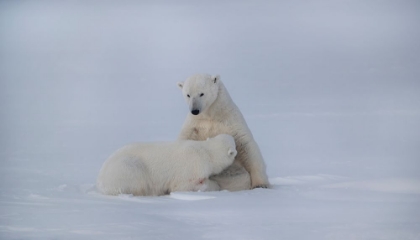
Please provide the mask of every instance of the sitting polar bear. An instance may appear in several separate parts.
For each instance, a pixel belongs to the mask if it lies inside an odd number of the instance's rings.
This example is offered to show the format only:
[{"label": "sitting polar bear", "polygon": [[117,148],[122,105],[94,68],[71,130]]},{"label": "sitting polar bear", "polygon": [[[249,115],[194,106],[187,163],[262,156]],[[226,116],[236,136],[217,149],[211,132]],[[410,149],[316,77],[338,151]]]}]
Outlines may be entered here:
[{"label": "sitting polar bear", "polygon": [[232,191],[243,190],[259,187],[265,188],[269,186],[268,178],[266,172],[266,167],[258,146],[251,133],[239,109],[232,100],[228,92],[221,81],[219,76],[212,76],[205,74],[198,74],[190,77],[184,82],[179,82],[178,85],[182,90],[184,96],[190,111],[185,121],[178,139],[201,140],[221,134],[228,134],[234,137],[236,143],[238,155],[232,165],[220,174],[211,177],[211,180],[216,181],[220,188]]},{"label": "sitting polar bear", "polygon": [[221,134],[206,141],[179,140],[174,142],[140,143],[133,144],[120,148],[106,160],[101,169],[97,181],[97,189],[101,192],[108,195],[129,194],[144,196],[157,196],[167,194],[174,191],[214,191],[219,190],[219,186],[208,180],[209,176],[220,173],[227,167],[232,164],[237,153],[235,143],[232,136],[225,134]]}]

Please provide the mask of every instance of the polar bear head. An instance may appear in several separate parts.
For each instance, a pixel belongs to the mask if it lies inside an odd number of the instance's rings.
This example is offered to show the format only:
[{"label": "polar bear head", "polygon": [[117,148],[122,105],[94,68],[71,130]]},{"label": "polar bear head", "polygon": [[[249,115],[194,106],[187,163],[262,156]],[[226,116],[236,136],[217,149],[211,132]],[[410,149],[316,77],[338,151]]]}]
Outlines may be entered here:
[{"label": "polar bear head", "polygon": [[231,135],[225,134],[220,134],[212,138],[207,139],[207,140],[216,141],[217,143],[218,148],[224,149],[221,151],[223,152],[227,152],[228,156],[233,159],[236,157],[237,153],[236,149],[236,145],[234,139]]},{"label": "polar bear head", "polygon": [[219,173],[232,164],[237,154],[236,145],[234,139],[231,135],[225,134],[220,134],[212,138],[207,139],[208,146],[209,146],[213,155],[212,159],[210,160],[213,164],[214,175]]},{"label": "polar bear head", "polygon": [[220,75],[212,76],[205,74],[198,74],[190,77],[184,82],[178,82],[178,86],[181,88],[185,99],[189,107],[190,112],[194,115],[197,115],[207,110],[217,98],[219,89]]}]

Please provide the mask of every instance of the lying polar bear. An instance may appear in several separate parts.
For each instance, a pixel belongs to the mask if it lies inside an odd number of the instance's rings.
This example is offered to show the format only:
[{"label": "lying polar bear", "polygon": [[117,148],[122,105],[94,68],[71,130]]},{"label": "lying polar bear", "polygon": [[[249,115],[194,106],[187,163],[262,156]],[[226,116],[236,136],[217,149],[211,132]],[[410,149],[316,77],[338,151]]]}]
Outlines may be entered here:
[{"label": "lying polar bear", "polygon": [[101,169],[97,181],[97,189],[101,192],[108,195],[129,194],[144,196],[157,196],[167,194],[174,191],[214,191],[219,190],[219,186],[208,179],[211,175],[218,174],[232,164],[237,153],[235,143],[232,136],[225,134],[221,134],[206,141],[180,140],[171,142],[141,143],[137,143],[125,146],[119,149],[106,160]]}]

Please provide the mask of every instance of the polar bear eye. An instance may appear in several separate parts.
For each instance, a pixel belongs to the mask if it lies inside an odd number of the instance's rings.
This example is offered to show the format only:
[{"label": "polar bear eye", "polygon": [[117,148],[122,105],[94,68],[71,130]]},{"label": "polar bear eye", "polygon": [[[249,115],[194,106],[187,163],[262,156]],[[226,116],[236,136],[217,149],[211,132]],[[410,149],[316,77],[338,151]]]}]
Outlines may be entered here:
[{"label": "polar bear eye", "polygon": [[187,94],[187,97],[190,98],[190,96],[191,95]]},{"label": "polar bear eye", "polygon": [[202,93],[201,92],[200,97],[204,96],[204,93]]}]

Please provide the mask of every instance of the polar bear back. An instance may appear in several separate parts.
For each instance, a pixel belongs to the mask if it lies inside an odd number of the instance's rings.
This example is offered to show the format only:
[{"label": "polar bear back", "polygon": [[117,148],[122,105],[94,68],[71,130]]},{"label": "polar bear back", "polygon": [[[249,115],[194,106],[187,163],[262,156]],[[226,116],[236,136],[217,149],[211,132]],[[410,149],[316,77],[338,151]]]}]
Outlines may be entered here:
[{"label": "polar bear back", "polygon": [[[162,143],[158,144],[142,143],[135,143],[121,148],[109,157],[102,167],[98,178],[97,185],[100,191],[106,194],[114,195],[124,193],[138,195],[156,195],[165,184],[160,179],[160,174],[153,174],[158,171],[155,169],[157,165],[161,168],[159,172],[163,173],[167,172],[167,167],[170,163],[162,165],[163,160],[169,157],[168,151],[170,151],[174,148],[170,144]],[[159,146],[168,150],[166,151],[159,151]],[[158,157],[156,159],[156,153],[160,153]],[[176,150],[172,152],[176,155]]]},{"label": "polar bear back", "polygon": [[197,186],[202,179],[206,179],[211,175],[220,172],[233,162],[234,156],[228,154],[231,148],[236,156],[236,152],[234,142],[231,136],[226,135],[222,137],[218,136],[208,141],[193,141],[189,140],[170,142],[144,143],[137,143],[126,146],[118,150],[108,158],[101,168],[97,183],[98,190],[105,194],[114,195],[124,193],[138,195],[161,195],[173,191],[193,191],[200,190],[202,186]]}]

